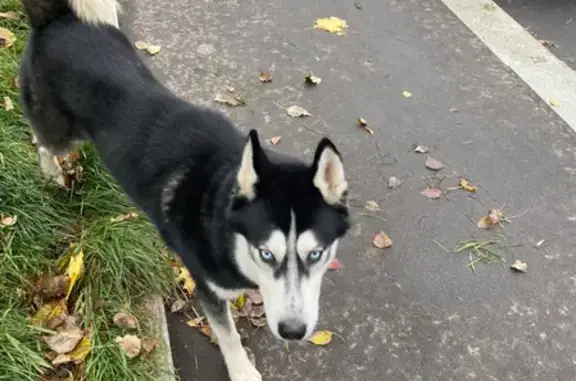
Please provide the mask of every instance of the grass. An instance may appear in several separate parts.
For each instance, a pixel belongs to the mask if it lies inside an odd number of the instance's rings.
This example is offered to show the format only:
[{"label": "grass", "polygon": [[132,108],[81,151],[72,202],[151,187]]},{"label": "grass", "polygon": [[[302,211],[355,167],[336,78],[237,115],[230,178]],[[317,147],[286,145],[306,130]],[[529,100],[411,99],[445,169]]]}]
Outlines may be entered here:
[{"label": "grass", "polygon": [[[162,246],[153,227],[142,217],[130,221],[111,223],[110,218],[134,209],[120,189],[102,166],[90,146],[81,148],[79,161],[84,169],[84,180],[71,191],[59,189],[45,181],[41,176],[28,125],[21,114],[18,103],[18,91],[14,83],[18,70],[19,58],[29,29],[24,21],[0,19],[0,27],[8,28],[19,38],[11,48],[0,48],[0,100],[7,96],[13,100],[15,108],[9,112],[0,107],[0,214],[18,217],[14,226],[0,228],[0,360],[0,381],[38,381],[38,374],[51,367],[44,355],[47,349],[40,339],[40,332],[29,325],[29,317],[33,313],[31,297],[35,277],[57,273],[59,259],[66,254],[70,243],[74,243],[85,253],[85,272],[75,289],[68,305],[82,320],[84,328],[92,326],[94,330],[93,348],[81,367],[86,381],[108,381],[112,375],[118,380],[137,381],[154,380],[157,376],[152,363],[143,358],[128,361],[113,339],[123,333],[111,323],[112,315],[125,308],[142,318],[137,302],[144,296],[154,293],[166,294],[173,284],[173,273],[161,250]],[[21,11],[19,0],[0,0],[0,12]]]},{"label": "grass", "polygon": [[476,266],[479,264],[505,263],[502,252],[498,245],[500,242],[492,239],[482,240],[474,239],[460,242],[458,246],[454,250],[455,253],[459,253],[467,250],[469,257],[469,262],[467,266],[469,268],[474,272],[476,271]]}]

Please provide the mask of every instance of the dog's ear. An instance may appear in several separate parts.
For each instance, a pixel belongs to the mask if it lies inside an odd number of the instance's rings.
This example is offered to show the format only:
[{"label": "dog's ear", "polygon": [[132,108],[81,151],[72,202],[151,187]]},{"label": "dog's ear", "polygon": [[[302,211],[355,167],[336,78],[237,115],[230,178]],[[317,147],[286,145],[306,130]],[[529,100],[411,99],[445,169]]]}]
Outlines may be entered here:
[{"label": "dog's ear", "polygon": [[344,166],[340,154],[332,142],[328,138],[324,138],[320,142],[317,147],[315,154],[314,161],[312,165],[313,179],[313,184],[321,193],[326,203],[333,205],[344,203],[347,192],[348,185],[345,177]]},{"label": "dog's ear", "polygon": [[249,133],[242,155],[240,167],[237,174],[237,184],[238,186],[237,195],[245,198],[251,201],[256,197],[256,185],[260,179],[262,166],[265,159],[259,140],[257,131],[253,129]]}]

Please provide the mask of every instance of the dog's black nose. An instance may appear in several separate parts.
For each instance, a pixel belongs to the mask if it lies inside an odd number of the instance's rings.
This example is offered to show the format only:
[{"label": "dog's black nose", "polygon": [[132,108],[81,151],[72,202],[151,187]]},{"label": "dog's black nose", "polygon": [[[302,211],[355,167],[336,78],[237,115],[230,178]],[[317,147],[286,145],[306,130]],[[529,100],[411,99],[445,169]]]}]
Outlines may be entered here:
[{"label": "dog's black nose", "polygon": [[303,339],[306,333],[306,325],[296,320],[287,320],[279,323],[278,328],[278,332],[280,336],[284,339],[289,340],[299,340]]}]

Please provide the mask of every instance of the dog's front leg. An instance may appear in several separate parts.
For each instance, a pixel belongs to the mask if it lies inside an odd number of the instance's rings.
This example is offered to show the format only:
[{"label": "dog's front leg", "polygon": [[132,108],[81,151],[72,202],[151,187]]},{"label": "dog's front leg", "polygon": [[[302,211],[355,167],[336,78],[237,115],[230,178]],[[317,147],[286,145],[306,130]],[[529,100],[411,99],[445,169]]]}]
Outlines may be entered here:
[{"label": "dog's front leg", "polygon": [[217,339],[221,351],[224,358],[231,381],[262,381],[262,376],[251,362],[245,350],[242,345],[240,336],[236,329],[231,313],[228,301],[218,300],[211,297],[203,297],[199,294],[202,307],[212,330]]}]

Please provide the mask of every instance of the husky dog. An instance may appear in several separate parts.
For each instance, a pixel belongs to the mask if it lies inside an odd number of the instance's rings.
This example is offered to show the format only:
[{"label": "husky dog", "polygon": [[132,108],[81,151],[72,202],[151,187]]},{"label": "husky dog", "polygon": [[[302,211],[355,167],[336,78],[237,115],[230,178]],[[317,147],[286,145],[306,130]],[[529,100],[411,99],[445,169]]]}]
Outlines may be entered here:
[{"label": "husky dog", "polygon": [[136,205],[148,215],[169,247],[179,254],[197,283],[197,295],[220,346],[232,381],[258,381],[263,378],[250,361],[242,345],[230,313],[228,300],[237,297],[250,288],[258,288],[262,294],[269,327],[276,337],[286,340],[303,340],[313,332],[317,321],[322,278],[337,250],[338,243],[350,227],[346,204],[347,184],[341,155],[328,138],[320,140],[311,165],[262,147],[255,129],[245,136],[221,113],[195,106],[177,97],[158,82],[139,57],[128,39],[118,28],[116,0],[22,0],[33,30],[21,63],[21,102],[37,139],[40,164],[44,173],[59,183],[57,155],[69,152],[77,141],[92,141],[106,166]]}]

